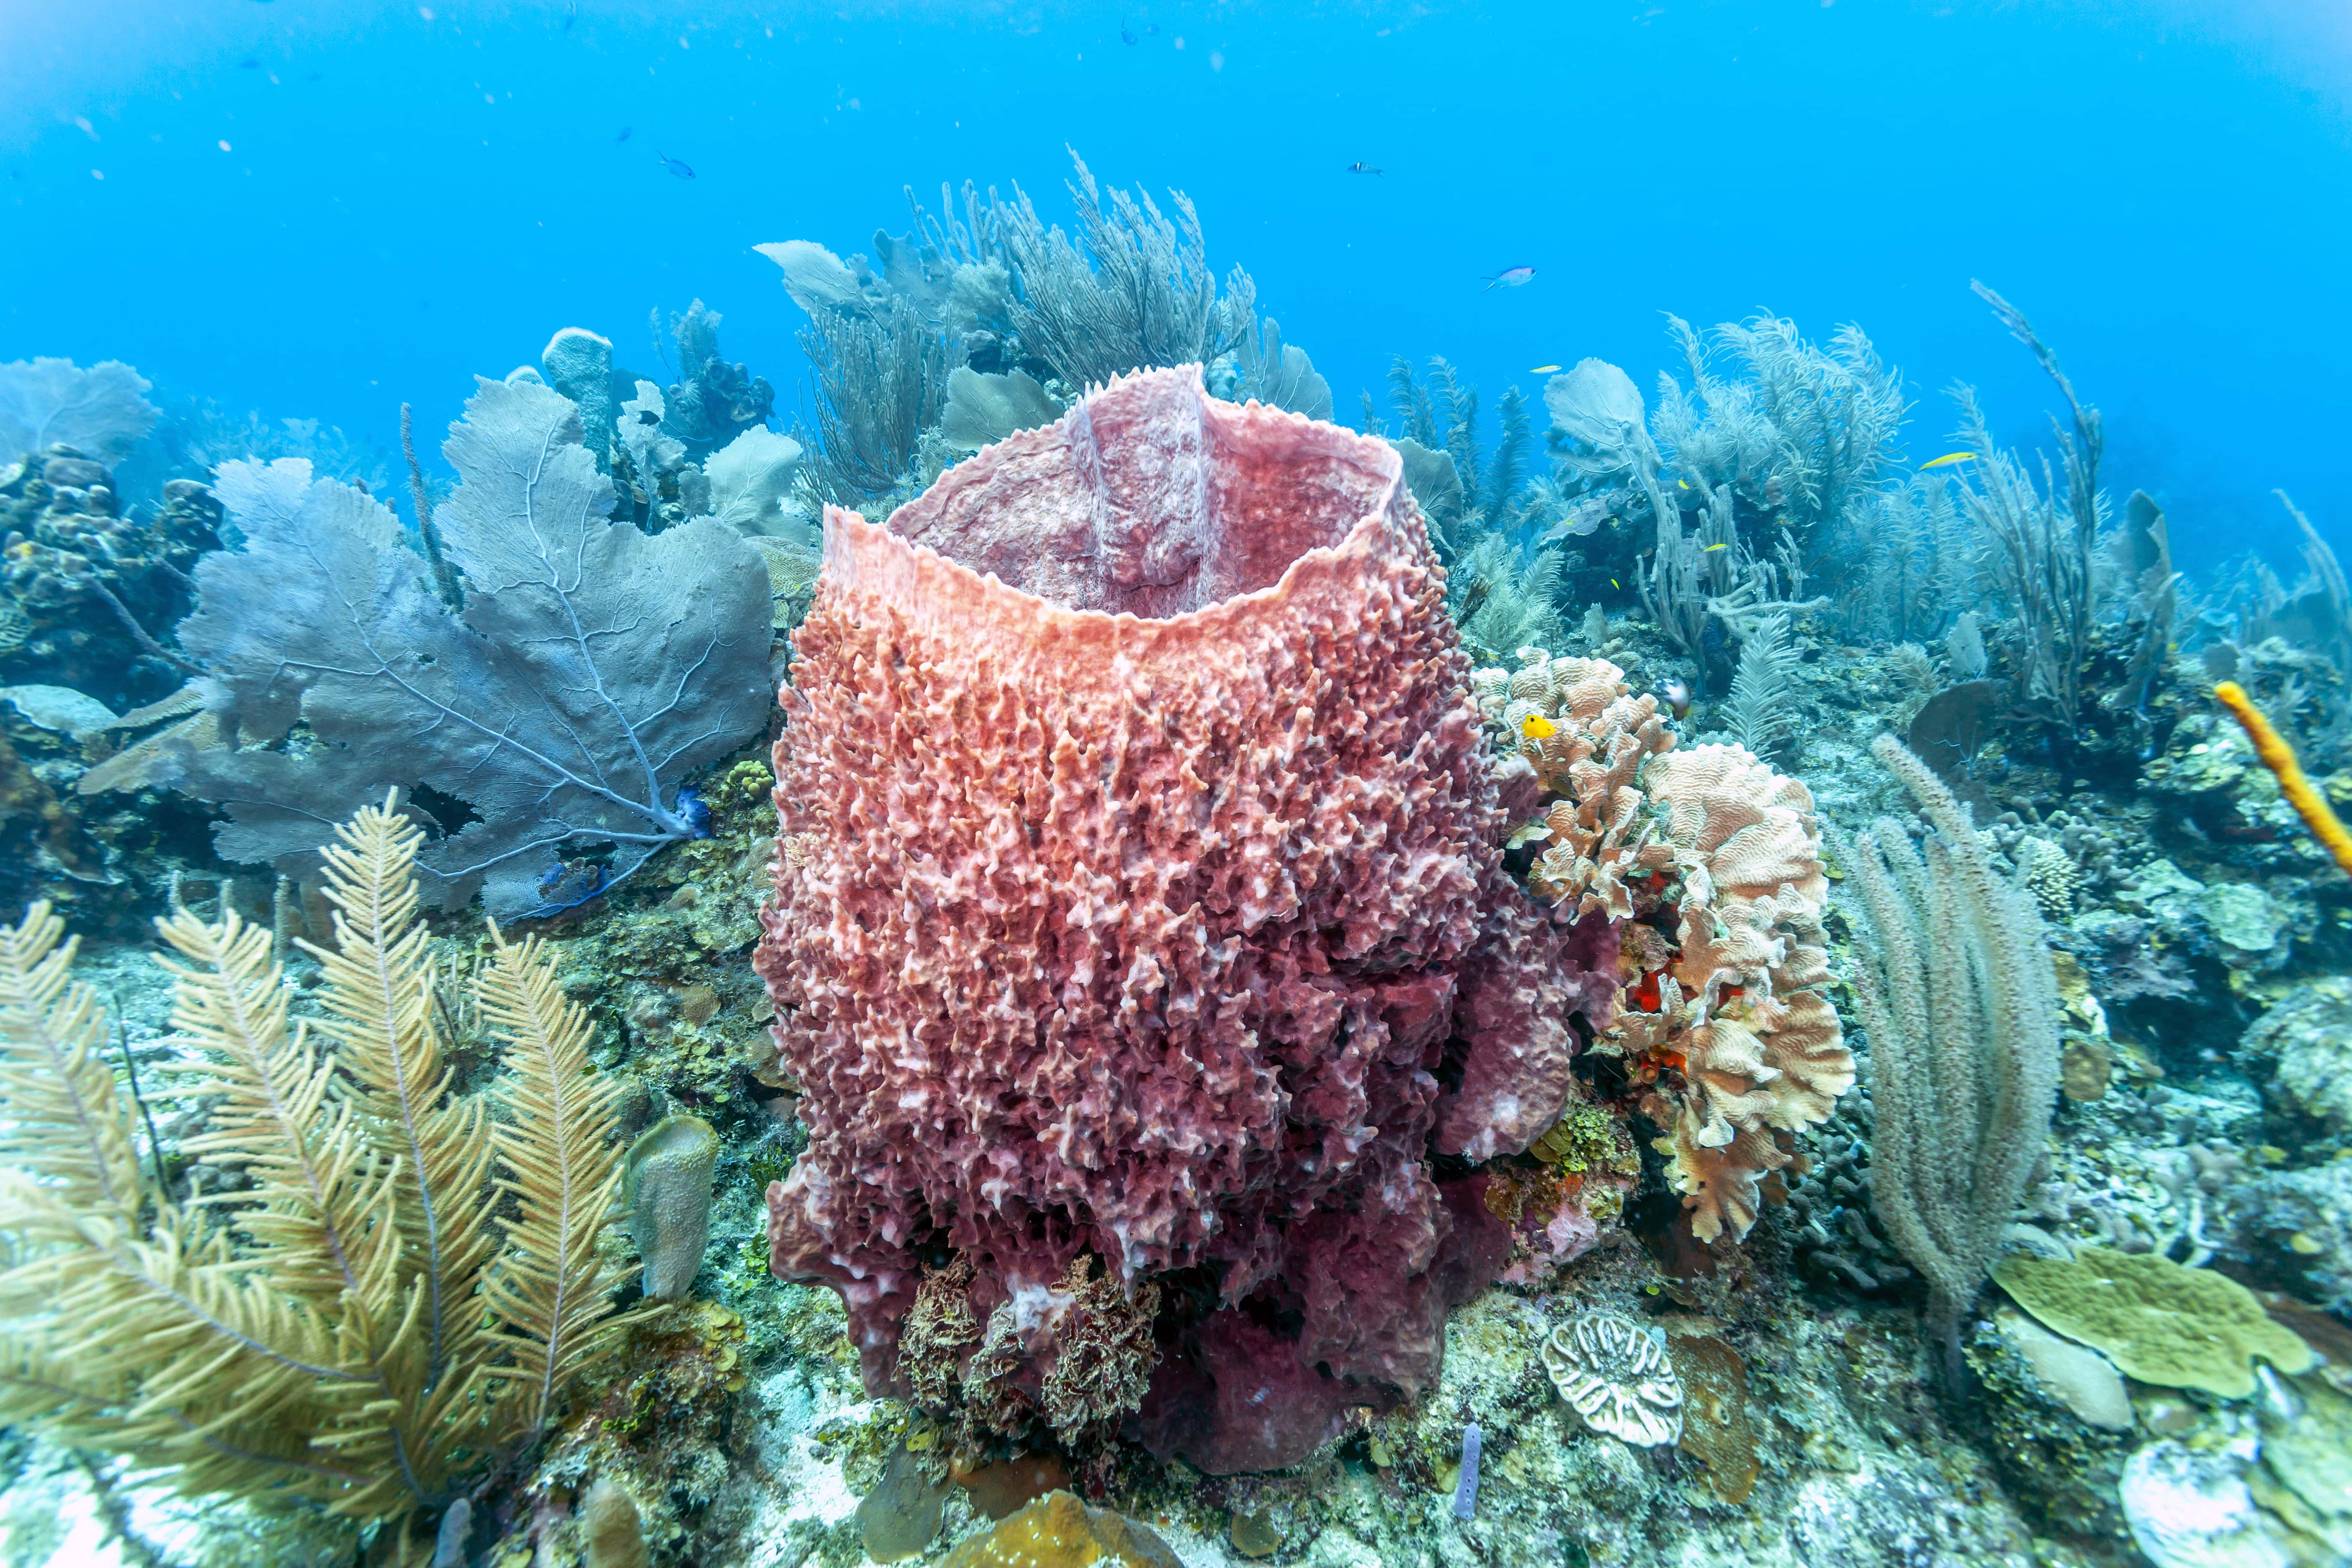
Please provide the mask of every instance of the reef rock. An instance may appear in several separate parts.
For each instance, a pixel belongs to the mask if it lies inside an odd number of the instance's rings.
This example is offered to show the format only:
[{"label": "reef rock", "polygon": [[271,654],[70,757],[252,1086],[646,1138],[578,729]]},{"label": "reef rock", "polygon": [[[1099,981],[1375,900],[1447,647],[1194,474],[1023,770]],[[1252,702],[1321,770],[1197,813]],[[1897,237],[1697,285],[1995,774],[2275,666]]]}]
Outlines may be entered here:
[{"label": "reef rock", "polygon": [[2331,975],[2311,980],[2288,992],[2245,1033],[2242,1048],[2248,1057],[2273,1064],[2265,1092],[2274,1107],[2320,1122],[2336,1137],[2352,1136],[2352,979]]},{"label": "reef rock", "polygon": [[880,528],[835,508],[776,754],[782,850],[757,963],[776,998],[782,1063],[804,1088],[810,1148],[768,1197],[772,1271],[841,1290],[870,1390],[909,1392],[899,1328],[926,1277],[970,1268],[956,1323],[1011,1322],[987,1347],[1001,1411],[1042,1398],[1059,1352],[1051,1288],[1092,1252],[1131,1295],[1159,1282],[1158,1363],[1130,1434],[1214,1473],[1287,1465],[1313,1449],[1351,1405],[1386,1409],[1435,1378],[1444,1310],[1493,1277],[1507,1249],[1477,1175],[1439,1182],[1427,1150],[1478,1161],[1522,1149],[1552,1122],[1570,1089],[1571,1013],[1605,1024],[1615,952],[1606,921],[1548,920],[1503,870],[1496,785],[1424,524],[1386,444],[1277,410],[1212,401],[1192,368],[1128,376],[957,467]]}]

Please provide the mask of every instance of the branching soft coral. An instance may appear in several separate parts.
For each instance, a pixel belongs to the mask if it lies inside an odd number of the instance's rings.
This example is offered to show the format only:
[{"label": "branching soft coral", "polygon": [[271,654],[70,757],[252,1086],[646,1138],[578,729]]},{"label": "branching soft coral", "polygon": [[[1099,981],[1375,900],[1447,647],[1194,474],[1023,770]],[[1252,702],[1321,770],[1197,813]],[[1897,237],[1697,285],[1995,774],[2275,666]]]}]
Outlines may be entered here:
[{"label": "branching soft coral", "polygon": [[610,1094],[585,1059],[585,1015],[561,994],[538,943],[499,944],[478,981],[482,1011],[506,1041],[508,1116],[452,1092],[441,1053],[412,870],[421,835],[390,809],[366,808],[326,854],[338,944],[326,952],[325,1019],[293,1019],[268,931],[179,910],[161,926],[175,952],[175,1025],[197,1063],[169,1092],[208,1108],[205,1127],[180,1152],[242,1178],[190,1199],[151,1178],[132,1131],[132,1109],[100,1053],[105,1029],[91,987],[69,979],[74,946],[44,904],[0,933],[0,1163],[1,1312],[0,1419],[176,1473],[183,1490],[302,1500],[353,1519],[387,1521],[399,1561],[420,1564],[431,1549],[410,1527],[458,1497],[498,1457],[542,1429],[572,1376],[609,1348],[621,1321],[606,1317],[614,1268],[597,1250],[617,1178]]}]

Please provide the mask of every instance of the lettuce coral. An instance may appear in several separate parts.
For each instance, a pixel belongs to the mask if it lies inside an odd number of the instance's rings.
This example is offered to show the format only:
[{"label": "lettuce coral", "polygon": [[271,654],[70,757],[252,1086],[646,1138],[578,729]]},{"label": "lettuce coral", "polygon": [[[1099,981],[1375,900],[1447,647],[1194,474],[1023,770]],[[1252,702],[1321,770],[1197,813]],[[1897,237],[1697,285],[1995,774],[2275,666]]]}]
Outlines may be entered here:
[{"label": "lettuce coral", "polygon": [[1763,1178],[1790,1160],[1771,1133],[1798,1131],[1825,1121],[1856,1076],[1838,1016],[1824,993],[1830,977],[1822,921],[1828,891],[1810,792],[1738,746],[1706,745],[1661,759],[1643,773],[1643,784],[1664,809],[1664,831],[1680,882],[1676,952],[1670,972],[1675,992],[1686,1000],[1663,1047],[1680,1061],[1683,1093],[1656,1093],[1644,1109],[1668,1131],[1658,1142],[1702,1241],[1728,1229],[1738,1237],[1753,1225]]},{"label": "lettuce coral", "polygon": [[[1033,1325],[992,1380],[1040,1397],[1063,1351],[1038,1314],[1076,1258],[1092,1252],[1129,1293],[1160,1282],[1159,1362],[1129,1433],[1213,1472],[1281,1466],[1305,1456],[1350,1405],[1389,1406],[1433,1380],[1444,1307],[1493,1277],[1505,1246],[1476,1175],[1439,1182],[1427,1150],[1478,1161],[1525,1148],[1569,1096],[1571,1012],[1605,1023],[1614,942],[1602,921],[1555,924],[1503,871],[1497,790],[1429,539],[1387,445],[1276,410],[1213,402],[1189,367],[1128,376],[956,468],[882,528],[835,508],[776,752],[782,847],[758,963],[776,999],[782,1060],[804,1089],[809,1150],[768,1195],[772,1269],[842,1291],[870,1389],[946,1391],[953,1358],[1006,1306]],[[920,1288],[919,1344],[900,1342]]]},{"label": "lettuce coral", "polygon": [[1642,1109],[1666,1131],[1657,1142],[1702,1241],[1753,1225],[1764,1177],[1790,1161],[1774,1132],[1794,1132],[1824,1121],[1855,1076],[1836,1014],[1827,998],[1826,940],[1821,925],[1828,891],[1810,792],[1741,747],[1710,744],[1679,752],[1653,696],[1633,697],[1621,669],[1605,659],[1558,658],[1532,647],[1519,670],[1481,669],[1473,679],[1484,710],[1532,770],[1539,795],[1511,842],[1543,844],[1528,872],[1531,889],[1566,909],[1632,922],[1619,946],[1627,994],[1596,1048],[1628,1058],[1637,1081],[1653,1085]]}]

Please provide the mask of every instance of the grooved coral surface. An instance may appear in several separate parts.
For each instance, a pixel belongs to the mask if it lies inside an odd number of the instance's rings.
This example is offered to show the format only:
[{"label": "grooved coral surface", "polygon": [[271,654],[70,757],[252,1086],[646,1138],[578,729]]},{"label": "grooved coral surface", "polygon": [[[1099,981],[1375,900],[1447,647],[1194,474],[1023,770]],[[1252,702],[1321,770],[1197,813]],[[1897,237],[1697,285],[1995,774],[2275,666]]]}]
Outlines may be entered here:
[{"label": "grooved coral surface", "polygon": [[1669,1131],[1656,1143],[1703,1242],[1726,1231],[1743,1237],[1755,1221],[1764,1179],[1790,1161],[1778,1138],[1822,1122],[1855,1079],[1853,1060],[1825,989],[1830,979],[1822,919],[1828,889],[1810,792],[1740,747],[1708,744],[1656,756],[1643,766],[1640,782],[1660,816],[1656,830],[1680,881],[1675,952],[1657,978],[1660,1006],[1621,1016],[1611,1038],[1621,1051],[1666,1053],[1679,1070],[1680,1091],[1664,1084],[1646,1100],[1649,1113]]},{"label": "grooved coral surface", "polygon": [[845,1295],[870,1388],[902,1388],[897,1339],[925,1268],[968,1261],[974,1322],[1011,1301],[1029,1387],[1041,1387],[1058,1353],[1050,1323],[1021,1316],[1084,1250],[1101,1256],[1130,1290],[1163,1276],[1160,1368],[1131,1431],[1213,1471],[1288,1464],[1311,1450],[1349,1405],[1390,1405],[1434,1377],[1444,1308],[1493,1277],[1504,1243],[1467,1179],[1439,1190],[1428,1150],[1481,1159],[1522,1148],[1555,1117],[1570,1089],[1570,1012],[1605,1021],[1612,937],[1549,921],[1502,872],[1496,786],[1428,537],[1386,445],[1278,411],[1214,403],[1190,368],[1130,375],[958,467],[883,528],[835,510],[775,756],[783,849],[758,963],[776,998],[782,1059],[803,1086],[811,1147],[770,1196],[772,1265],[781,1277],[827,1280]]}]

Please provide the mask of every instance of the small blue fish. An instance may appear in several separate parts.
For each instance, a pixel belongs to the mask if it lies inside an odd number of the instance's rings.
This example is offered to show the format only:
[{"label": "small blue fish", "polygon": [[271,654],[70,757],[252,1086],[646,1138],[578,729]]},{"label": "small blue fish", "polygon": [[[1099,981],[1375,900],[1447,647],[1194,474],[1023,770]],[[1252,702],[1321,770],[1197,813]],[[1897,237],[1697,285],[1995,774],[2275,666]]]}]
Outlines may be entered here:
[{"label": "small blue fish", "polygon": [[570,0],[563,23],[563,31],[568,34],[572,28],[578,18],[578,0]]},{"label": "small blue fish", "polygon": [[682,161],[670,159],[657,149],[656,156],[659,161],[674,176],[685,180],[693,180],[698,177],[693,168]]},{"label": "small blue fish", "polygon": [[632,134],[634,127],[625,126],[620,129],[615,138],[616,143],[627,142]]},{"label": "small blue fish", "polygon": [[1359,161],[1348,166],[1346,172],[1358,174],[1382,175],[1383,172],[1381,168],[1370,165],[1368,162]]},{"label": "small blue fish", "polygon": [[1119,36],[1124,44],[1132,46],[1139,42],[1132,33],[1126,27],[1122,26]]},{"label": "small blue fish", "polygon": [[1533,280],[1537,269],[1531,266],[1517,266],[1504,270],[1486,279],[1487,291],[1498,287],[1516,288]]},{"label": "small blue fish", "polygon": [[239,62],[240,68],[254,69],[259,68],[261,63],[257,58],[247,58]]}]

